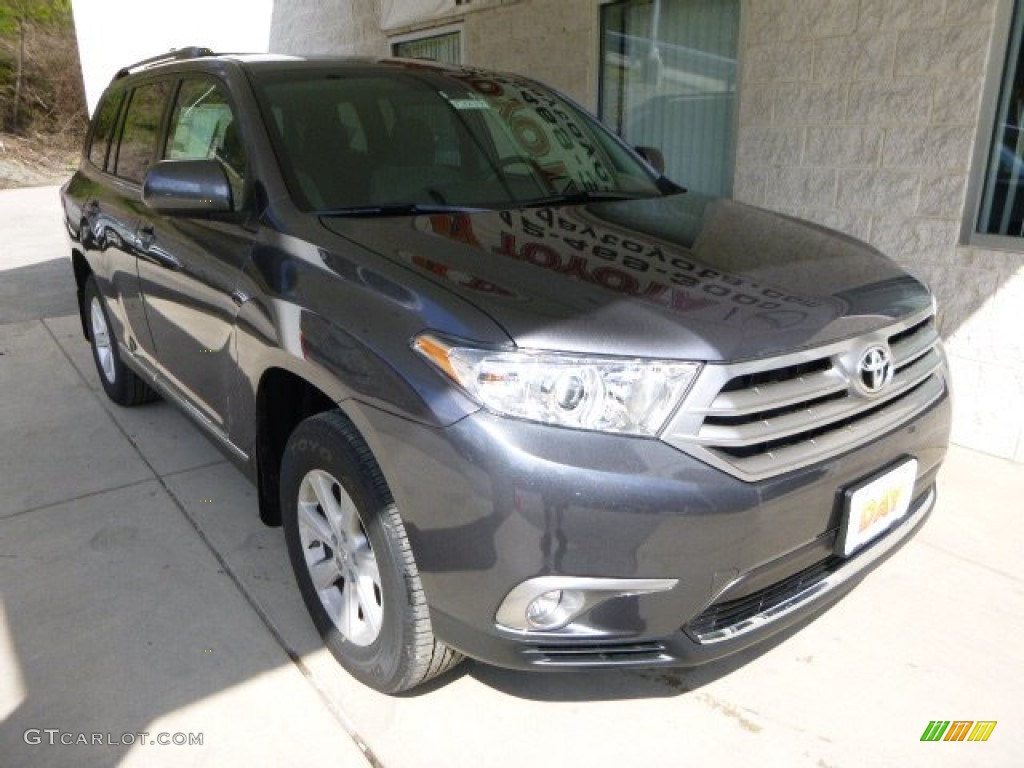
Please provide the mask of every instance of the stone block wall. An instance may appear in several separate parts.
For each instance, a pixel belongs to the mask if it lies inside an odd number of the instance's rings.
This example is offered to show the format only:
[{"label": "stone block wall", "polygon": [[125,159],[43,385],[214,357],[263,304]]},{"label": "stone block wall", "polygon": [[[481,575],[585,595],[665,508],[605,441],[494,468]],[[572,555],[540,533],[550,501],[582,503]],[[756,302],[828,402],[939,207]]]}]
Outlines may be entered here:
[{"label": "stone block wall", "polygon": [[462,24],[464,63],[494,69],[513,71],[537,78],[562,90],[590,108],[596,107],[598,52],[598,0],[476,0],[447,17],[383,33],[378,24],[378,0],[288,0],[275,3],[270,44],[271,52],[296,54],[389,55],[389,37],[410,32],[428,34],[431,28],[457,23]]},{"label": "stone block wall", "polygon": [[596,109],[599,25],[598,4],[593,0],[523,0],[495,9],[470,13],[465,16],[465,50],[467,64],[494,69],[512,71],[535,78],[560,90],[591,109]]},{"label": "stone block wall", "polygon": [[1019,319],[1024,308],[1024,253],[1004,252],[961,245],[961,228],[981,109],[981,96],[989,67],[1002,67],[1002,51],[992,54],[992,38],[997,0],[748,0],[744,5],[744,30],[734,197],[816,221],[871,242],[930,285],[938,297],[940,323],[952,361],[956,394],[954,441],[973,448],[1024,462],[1024,340]]},{"label": "stone block wall", "polygon": [[269,48],[271,52],[298,55],[387,55],[389,51],[388,43],[378,24],[378,0],[277,0],[274,4]]}]

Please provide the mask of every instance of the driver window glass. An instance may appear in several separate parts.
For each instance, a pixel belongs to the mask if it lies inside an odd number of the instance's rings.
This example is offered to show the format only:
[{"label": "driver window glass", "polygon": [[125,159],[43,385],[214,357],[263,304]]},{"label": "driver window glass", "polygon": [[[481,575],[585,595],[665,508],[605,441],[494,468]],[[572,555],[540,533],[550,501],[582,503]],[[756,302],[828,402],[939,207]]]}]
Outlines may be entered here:
[{"label": "driver window glass", "polygon": [[225,92],[219,84],[209,78],[193,78],[184,80],[179,92],[172,115],[164,159],[172,160],[217,159],[224,168],[232,190],[235,209],[239,208],[243,199],[246,164],[246,157],[238,126]]}]

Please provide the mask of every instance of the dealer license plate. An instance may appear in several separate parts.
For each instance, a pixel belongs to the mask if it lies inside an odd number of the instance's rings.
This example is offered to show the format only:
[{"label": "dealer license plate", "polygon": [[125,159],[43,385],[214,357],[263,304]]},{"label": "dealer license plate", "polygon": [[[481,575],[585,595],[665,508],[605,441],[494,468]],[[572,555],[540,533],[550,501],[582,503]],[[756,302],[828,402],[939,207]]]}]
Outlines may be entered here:
[{"label": "dealer license plate", "polygon": [[895,467],[847,490],[843,519],[837,543],[838,552],[844,556],[851,554],[878,537],[902,519],[909,510],[916,478],[918,463],[916,459],[910,459]]}]

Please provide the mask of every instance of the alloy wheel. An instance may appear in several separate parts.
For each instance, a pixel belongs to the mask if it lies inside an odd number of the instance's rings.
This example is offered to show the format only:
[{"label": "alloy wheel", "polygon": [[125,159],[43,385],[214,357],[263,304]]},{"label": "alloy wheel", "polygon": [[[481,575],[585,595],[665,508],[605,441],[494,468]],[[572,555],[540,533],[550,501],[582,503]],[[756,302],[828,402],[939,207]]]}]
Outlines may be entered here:
[{"label": "alloy wheel", "polygon": [[94,296],[90,304],[90,320],[92,340],[97,358],[104,376],[110,384],[114,384],[116,380],[115,360],[105,315],[99,298]]},{"label": "alloy wheel", "polygon": [[383,615],[381,578],[376,558],[354,502],[337,479],[327,472],[318,469],[307,472],[300,484],[297,513],[299,533],[307,570],[321,602],[331,620],[347,641],[359,646],[369,646],[380,634]]}]

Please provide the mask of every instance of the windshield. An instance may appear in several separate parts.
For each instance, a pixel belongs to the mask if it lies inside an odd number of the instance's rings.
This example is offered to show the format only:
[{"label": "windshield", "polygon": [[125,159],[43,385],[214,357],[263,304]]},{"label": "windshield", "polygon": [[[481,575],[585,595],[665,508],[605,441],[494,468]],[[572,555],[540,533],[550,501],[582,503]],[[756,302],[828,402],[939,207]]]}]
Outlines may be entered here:
[{"label": "windshield", "polygon": [[396,62],[394,72],[362,71],[344,67],[277,71],[257,78],[257,90],[293,197],[302,208],[315,212],[360,215],[413,212],[449,207],[476,209],[512,207],[560,200],[590,200],[661,195],[654,173],[592,118],[556,94],[532,82],[511,76]]}]

